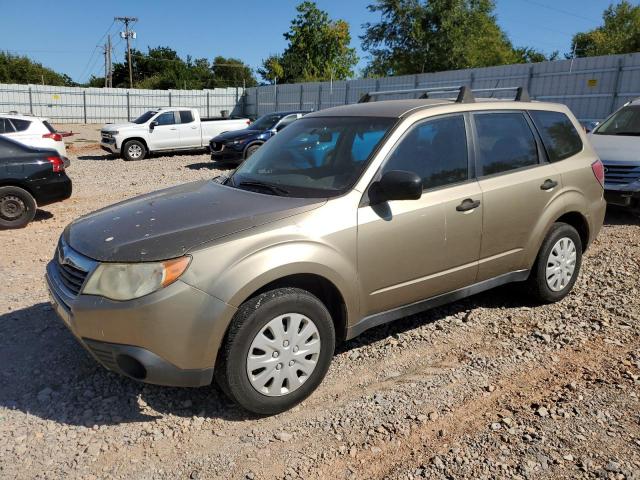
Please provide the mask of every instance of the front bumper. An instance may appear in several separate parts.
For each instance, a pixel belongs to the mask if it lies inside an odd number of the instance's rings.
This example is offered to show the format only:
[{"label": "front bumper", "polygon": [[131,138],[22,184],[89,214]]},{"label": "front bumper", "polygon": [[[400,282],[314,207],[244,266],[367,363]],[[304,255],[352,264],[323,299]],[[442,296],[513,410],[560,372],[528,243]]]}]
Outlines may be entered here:
[{"label": "front bumper", "polygon": [[605,182],[605,198],[607,203],[618,206],[627,207],[637,206],[640,202],[640,179],[634,182],[626,184],[614,184]]},{"label": "front bumper", "polygon": [[[210,142],[209,148],[210,146],[211,158],[213,161],[226,162],[230,162],[241,163],[244,159],[245,144],[234,145],[232,144],[226,145],[222,145],[221,149],[216,150]],[[220,149],[220,146],[216,147]]]},{"label": "front bumper", "polygon": [[75,296],[65,289],[55,260],[48,264],[45,276],[53,308],[73,334],[98,362],[108,369],[143,382],[171,386],[193,387],[211,384],[218,349],[227,325],[226,321],[236,310],[223,302],[179,280],[167,287],[138,299],[126,301],[114,301],[103,297],[81,294]]},{"label": "front bumper", "polygon": [[109,152],[113,154],[119,154],[120,150],[114,137],[105,137],[101,137],[101,141],[100,145],[102,150]]}]

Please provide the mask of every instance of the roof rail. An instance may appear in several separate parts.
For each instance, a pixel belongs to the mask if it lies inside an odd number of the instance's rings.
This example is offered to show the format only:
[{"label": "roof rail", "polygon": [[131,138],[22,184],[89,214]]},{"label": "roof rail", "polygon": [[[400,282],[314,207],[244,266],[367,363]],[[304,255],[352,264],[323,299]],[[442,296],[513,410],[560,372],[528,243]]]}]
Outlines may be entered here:
[{"label": "roof rail", "polygon": [[506,87],[494,88],[474,89],[464,86],[451,86],[411,89],[368,92],[361,96],[358,103],[366,103],[371,101],[375,97],[387,95],[392,95],[416,93],[422,93],[419,98],[425,99],[430,98],[428,94],[438,94],[458,91],[456,103],[475,103],[474,93],[479,92],[516,91],[515,101],[529,102],[531,100],[526,87]]}]

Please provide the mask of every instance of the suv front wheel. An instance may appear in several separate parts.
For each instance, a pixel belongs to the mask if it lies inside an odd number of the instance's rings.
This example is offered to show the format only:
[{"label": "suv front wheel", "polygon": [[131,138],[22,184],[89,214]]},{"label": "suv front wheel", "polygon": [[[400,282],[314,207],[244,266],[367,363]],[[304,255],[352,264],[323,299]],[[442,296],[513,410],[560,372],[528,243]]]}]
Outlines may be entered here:
[{"label": "suv front wheel", "polygon": [[144,144],[137,140],[128,140],[122,147],[122,156],[124,160],[129,161],[134,161],[141,160],[145,158],[147,154],[147,150]]},{"label": "suv front wheel", "polygon": [[551,228],[544,240],[530,276],[528,280],[529,290],[536,299],[544,303],[556,302],[564,298],[572,289],[577,279],[580,270],[583,250],[581,237],[573,226],[561,222],[555,222]]},{"label": "suv front wheel", "polygon": [[289,409],[302,401],[312,393],[322,381],[331,362],[335,346],[335,331],[331,316],[324,304],[309,292],[295,288],[280,288],[263,293],[250,299],[240,306],[233,320],[221,351],[216,371],[216,380],[226,394],[247,410],[262,415],[276,414]]}]

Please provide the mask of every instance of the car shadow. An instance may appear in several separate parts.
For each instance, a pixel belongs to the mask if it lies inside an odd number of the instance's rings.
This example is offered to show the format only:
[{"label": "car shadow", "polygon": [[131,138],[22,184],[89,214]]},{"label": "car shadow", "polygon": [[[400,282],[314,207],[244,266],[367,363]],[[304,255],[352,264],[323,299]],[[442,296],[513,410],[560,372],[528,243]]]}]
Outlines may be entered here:
[{"label": "car shadow", "polygon": [[111,154],[105,153],[106,154],[90,155],[80,155],[75,158],[78,160],[107,161],[113,161],[118,160],[117,156]]},{"label": "car shadow", "polygon": [[212,170],[232,170],[236,168],[236,165],[232,163],[215,161],[210,161],[208,162],[200,162],[187,165],[186,164],[186,168],[193,170],[201,170],[205,169]]},{"label": "car shadow", "polygon": [[[77,341],[47,303],[41,303],[0,316],[0,376],[3,385],[0,389],[0,406],[61,423],[88,427],[137,422],[151,422],[166,414],[187,418],[194,416],[238,421],[259,418],[232,403],[216,385],[198,388],[175,388],[143,384],[109,371],[99,365]],[[524,306],[523,298],[512,293],[508,286],[371,329],[360,336],[339,346],[336,353],[342,353],[444,318],[479,307]]]},{"label": "car shadow", "polygon": [[605,225],[633,225],[640,226],[640,212],[634,212],[628,208],[612,206],[608,206],[604,221]]},{"label": "car shadow", "polygon": [[36,222],[45,221],[50,219],[54,217],[54,215],[50,212],[45,210],[39,209],[37,209],[34,218],[31,222]]}]

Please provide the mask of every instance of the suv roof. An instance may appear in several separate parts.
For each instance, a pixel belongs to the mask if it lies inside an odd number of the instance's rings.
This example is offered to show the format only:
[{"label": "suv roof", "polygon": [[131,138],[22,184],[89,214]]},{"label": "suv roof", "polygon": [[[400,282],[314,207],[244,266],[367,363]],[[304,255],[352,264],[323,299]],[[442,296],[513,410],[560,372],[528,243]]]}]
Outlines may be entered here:
[{"label": "suv roof", "polygon": [[27,114],[16,113],[8,112],[0,112],[0,117],[9,117],[14,119],[18,119],[30,121],[38,120],[41,121],[47,121],[48,119],[44,117],[37,117],[33,115]]}]

